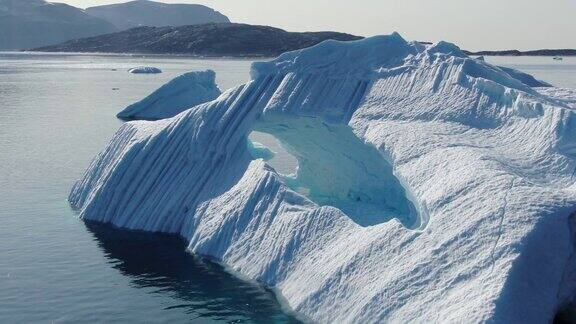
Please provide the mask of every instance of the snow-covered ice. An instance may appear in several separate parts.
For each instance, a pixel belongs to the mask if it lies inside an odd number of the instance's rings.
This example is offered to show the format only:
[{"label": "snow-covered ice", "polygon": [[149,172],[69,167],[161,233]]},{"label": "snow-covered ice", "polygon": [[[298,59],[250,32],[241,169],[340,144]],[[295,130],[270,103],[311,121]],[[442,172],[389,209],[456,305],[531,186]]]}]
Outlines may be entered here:
[{"label": "snow-covered ice", "polygon": [[539,80],[528,74],[515,69],[501,66],[498,67],[501,69],[509,75],[514,78],[527,85],[531,87],[552,87],[552,85],[544,81]]},{"label": "snow-covered ice", "polygon": [[162,71],[158,68],[154,67],[140,66],[142,67],[137,67],[129,69],[128,72],[134,74],[153,74],[162,73]]},{"label": "snow-covered ice", "polygon": [[215,72],[211,70],[190,72],[180,75],[164,85],[142,100],[129,106],[117,114],[117,117],[125,119],[141,119],[152,120],[172,117],[187,109],[215,99],[222,93],[215,82]]},{"label": "snow-covered ice", "polygon": [[543,88],[537,88],[538,92],[545,95],[550,97],[550,98],[559,100],[563,103],[568,105],[574,110],[576,110],[576,89],[566,88],[548,87]]},{"label": "snow-covered ice", "polygon": [[[443,42],[428,46],[404,40],[398,33],[351,42],[326,41],[314,47],[284,54],[272,61],[252,64],[252,81],[224,92],[218,99],[197,106],[167,120],[126,122],[73,188],[69,200],[83,218],[130,229],[181,234],[189,243],[189,251],[218,259],[242,275],[276,288],[291,308],[310,320],[321,322],[496,322],[539,323],[551,321],[556,311],[574,299],[576,285],[575,234],[576,198],[576,112],[568,91],[531,88],[502,69],[467,56],[454,45]],[[253,130],[272,134],[300,161],[296,176],[280,175],[254,152],[266,152],[266,148],[249,145],[248,136]]]},{"label": "snow-covered ice", "polygon": [[[544,81],[539,80],[528,74],[512,68],[500,66],[497,67],[502,70],[512,77],[525,84],[531,87],[552,87],[552,85]],[[476,57],[476,60],[485,61],[484,56]]]}]

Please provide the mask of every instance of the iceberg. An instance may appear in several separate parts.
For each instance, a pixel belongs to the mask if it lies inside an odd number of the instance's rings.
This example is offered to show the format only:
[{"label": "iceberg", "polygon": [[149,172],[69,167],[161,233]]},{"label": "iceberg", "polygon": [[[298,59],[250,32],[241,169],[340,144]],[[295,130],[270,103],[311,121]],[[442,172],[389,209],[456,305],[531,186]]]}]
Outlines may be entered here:
[{"label": "iceberg", "polygon": [[[186,239],[190,252],[215,258],[243,277],[274,287],[289,307],[305,319],[322,323],[435,322],[550,322],[559,309],[576,302],[576,111],[572,101],[564,97],[569,92],[530,87],[499,68],[465,55],[457,46],[443,41],[429,46],[407,41],[397,33],[350,42],[326,41],[310,48],[282,54],[272,61],[252,64],[251,81],[222,93],[217,99],[196,106],[170,118],[154,121],[133,121],[123,124],[103,151],[97,155],[81,179],[73,187],[68,199],[83,219],[111,224],[119,228],[176,234]],[[296,175],[281,175],[265,161],[271,153],[247,140],[252,130],[273,135],[299,161]]]},{"label": "iceberg", "polygon": [[122,111],[117,114],[117,118],[128,119],[139,119],[152,120],[172,117],[187,109],[215,99],[222,93],[215,82],[215,72],[211,70],[205,71],[200,71],[190,72],[180,75],[158,89],[142,100],[127,107]]},{"label": "iceberg", "polygon": [[141,67],[137,67],[129,69],[128,72],[134,74],[155,74],[162,73],[162,71],[158,68],[154,67],[150,67],[142,66]]}]

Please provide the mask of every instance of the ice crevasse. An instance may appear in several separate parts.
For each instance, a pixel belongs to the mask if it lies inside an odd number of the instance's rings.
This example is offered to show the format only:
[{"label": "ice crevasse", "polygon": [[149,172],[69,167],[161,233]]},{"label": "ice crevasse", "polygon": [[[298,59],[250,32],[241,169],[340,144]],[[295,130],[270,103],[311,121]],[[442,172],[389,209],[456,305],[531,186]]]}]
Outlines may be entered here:
[{"label": "ice crevasse", "polygon": [[[468,57],[454,45],[443,42],[428,46],[406,41],[397,33],[351,42],[326,41],[314,47],[287,53],[269,62],[253,63],[251,81],[225,92],[216,99],[196,106],[166,120],[125,122],[73,188],[68,199],[82,218],[129,229],[178,234],[187,240],[191,252],[216,258],[242,275],[276,288],[293,310],[308,320],[320,322],[513,322],[538,323],[550,321],[558,309],[573,302],[576,283],[575,241],[576,181],[576,104],[566,98],[568,92],[531,88],[498,67]],[[248,134],[255,130],[272,134],[299,160],[297,175],[283,176],[253,153],[255,147],[248,144]]]}]

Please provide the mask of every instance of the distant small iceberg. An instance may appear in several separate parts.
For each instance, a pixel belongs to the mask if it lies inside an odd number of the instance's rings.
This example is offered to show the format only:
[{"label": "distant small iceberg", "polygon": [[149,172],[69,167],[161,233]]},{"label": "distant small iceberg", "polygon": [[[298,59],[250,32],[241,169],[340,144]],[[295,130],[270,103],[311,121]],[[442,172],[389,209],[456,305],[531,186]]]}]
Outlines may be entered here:
[{"label": "distant small iceberg", "polygon": [[215,81],[215,72],[211,70],[190,72],[180,75],[158,89],[142,100],[127,107],[116,116],[119,118],[129,120],[139,119],[150,120],[157,120],[172,117],[183,111],[203,103],[216,99],[221,93]]},{"label": "distant small iceberg", "polygon": [[134,74],[155,74],[162,73],[162,72],[159,68],[153,67],[147,67],[141,66],[143,67],[137,67],[129,69],[128,72]]}]

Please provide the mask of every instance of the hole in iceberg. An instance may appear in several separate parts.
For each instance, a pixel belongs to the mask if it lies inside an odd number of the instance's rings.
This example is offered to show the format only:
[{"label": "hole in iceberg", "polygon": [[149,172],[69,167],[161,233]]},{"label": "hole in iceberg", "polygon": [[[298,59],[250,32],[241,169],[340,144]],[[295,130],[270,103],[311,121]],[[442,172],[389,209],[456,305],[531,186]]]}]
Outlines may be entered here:
[{"label": "hole in iceberg", "polygon": [[254,131],[249,135],[248,148],[251,154],[255,158],[262,158],[280,174],[286,176],[295,175],[298,167],[298,161],[295,156],[294,156],[287,151],[279,140],[272,135],[262,132]]},{"label": "hole in iceberg", "polygon": [[284,117],[276,119],[268,117],[258,122],[249,137],[248,148],[254,158],[264,158],[282,177],[288,187],[322,206],[332,206],[341,210],[360,226],[373,226],[396,218],[407,228],[417,228],[422,225],[417,210],[410,199],[400,181],[394,176],[392,167],[377,149],[359,139],[347,125],[328,124],[317,118],[307,117]]}]

